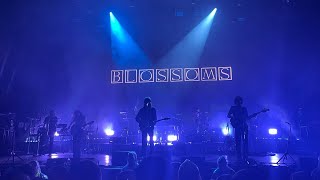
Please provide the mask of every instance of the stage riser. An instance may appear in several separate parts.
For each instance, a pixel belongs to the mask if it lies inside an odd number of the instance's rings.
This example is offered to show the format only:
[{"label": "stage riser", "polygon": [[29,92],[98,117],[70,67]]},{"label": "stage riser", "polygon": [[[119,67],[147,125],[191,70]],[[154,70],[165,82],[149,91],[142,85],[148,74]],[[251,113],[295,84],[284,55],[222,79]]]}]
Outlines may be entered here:
[{"label": "stage riser", "polygon": [[[184,155],[203,154],[201,155],[210,154],[232,154],[234,151],[234,145],[227,144],[222,142],[210,143],[179,143],[177,142],[170,146],[166,145],[162,145],[156,144],[155,146],[156,150],[162,148],[171,149],[174,155],[179,155],[186,156]],[[122,139],[118,140],[116,137],[115,140],[116,142],[112,144],[108,143],[90,143],[84,146],[84,149],[83,153],[98,153],[111,154],[114,150],[121,151],[133,151],[140,152],[141,145],[133,144],[123,144]],[[268,152],[281,153],[285,152],[287,147],[287,140],[279,139],[258,139],[254,142],[249,143],[249,152],[254,153],[264,153]],[[302,141],[294,141],[289,143],[289,152],[294,153],[303,154],[308,151],[308,144]],[[55,141],[53,148],[53,152],[60,152],[64,153],[68,152],[72,152],[72,141],[67,141],[59,142]],[[16,149],[19,154],[24,154],[28,153],[28,143],[17,143]],[[29,150],[29,154],[37,154],[37,148],[38,144],[34,142],[30,143]],[[48,153],[45,150],[44,153]],[[38,152],[41,153],[41,150]]]}]

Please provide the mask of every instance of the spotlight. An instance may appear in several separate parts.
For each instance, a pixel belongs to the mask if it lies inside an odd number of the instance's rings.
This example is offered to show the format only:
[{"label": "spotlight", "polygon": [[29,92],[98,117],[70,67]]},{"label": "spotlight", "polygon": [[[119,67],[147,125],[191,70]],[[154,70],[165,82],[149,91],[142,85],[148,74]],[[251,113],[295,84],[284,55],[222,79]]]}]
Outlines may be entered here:
[{"label": "spotlight", "polygon": [[171,142],[176,141],[178,140],[178,136],[176,135],[168,135],[167,138],[167,140]]},{"label": "spotlight", "polygon": [[224,136],[228,136],[230,133],[228,129],[224,127],[223,129],[222,127],[222,132]]},{"label": "spotlight", "polygon": [[[185,66],[194,66],[199,64],[199,61],[203,52],[213,21],[215,15],[217,11],[216,7],[210,13],[179,42],[165,55],[159,60],[160,64],[158,65],[163,66],[174,65],[178,64],[182,64]],[[195,6],[194,14],[197,15],[198,11],[196,7]],[[178,16],[179,15],[176,9],[176,16]],[[197,2],[196,0],[195,3]]]},{"label": "spotlight", "polygon": [[214,8],[210,14],[209,13],[209,18],[212,19],[213,19],[214,15],[215,16],[217,9],[218,8]]},{"label": "spotlight", "polygon": [[274,128],[270,128],[268,131],[270,135],[277,135],[277,129]]},{"label": "spotlight", "polygon": [[58,134],[60,133],[56,132],[55,131],[54,136],[58,137],[60,135]]},{"label": "spotlight", "polygon": [[[155,140],[156,142],[157,138],[154,134],[153,139],[154,142]],[[150,141],[150,136],[147,136],[147,141]]]},{"label": "spotlight", "polygon": [[114,130],[113,130],[109,128],[105,129],[104,131],[107,136],[113,136],[115,134]]}]

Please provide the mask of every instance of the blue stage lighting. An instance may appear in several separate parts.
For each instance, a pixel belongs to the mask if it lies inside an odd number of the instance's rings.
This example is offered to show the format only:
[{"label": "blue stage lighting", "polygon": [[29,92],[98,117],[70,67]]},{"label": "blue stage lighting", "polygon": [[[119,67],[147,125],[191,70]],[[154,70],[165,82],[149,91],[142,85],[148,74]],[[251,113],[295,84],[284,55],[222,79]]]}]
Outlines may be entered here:
[{"label": "blue stage lighting", "polygon": [[118,20],[112,12],[109,13],[110,19],[111,34],[112,52],[112,58],[116,65],[121,68],[134,68],[147,67],[151,63],[150,62],[139,46],[136,43],[127,32],[121,25]]},{"label": "blue stage lighting", "polygon": [[54,136],[58,137],[60,135],[58,134],[60,133],[56,132],[55,131]]},{"label": "blue stage lighting", "polygon": [[220,126],[222,134],[222,135],[227,136],[231,135],[232,133],[232,128],[230,128],[229,123],[225,124],[221,124]]},{"label": "blue stage lighting", "polygon": [[176,141],[178,140],[178,136],[176,135],[168,135],[167,138],[167,140],[171,142]]},{"label": "blue stage lighting", "polygon": [[125,40],[124,37],[125,31],[124,33],[123,29],[120,24],[116,17],[111,13],[113,12],[110,12],[110,16],[111,30],[113,35],[116,36],[119,41],[122,42]]},{"label": "blue stage lighting", "polygon": [[278,132],[277,129],[273,128],[270,128],[268,131],[270,135],[277,135]]},{"label": "blue stage lighting", "polygon": [[229,129],[224,127],[223,129],[222,127],[222,133],[225,137],[226,136],[230,135],[230,130]]},{"label": "blue stage lighting", "polygon": [[188,67],[192,66],[197,65],[201,56],[208,37],[214,17],[217,11],[217,9],[216,8],[211,11],[209,15],[204,19],[184,37],[179,43],[175,45],[173,49],[168,52],[165,56],[161,58],[159,66],[163,66],[164,67],[169,65],[171,66]]},{"label": "blue stage lighting", "polygon": [[217,7],[216,9],[215,7],[209,15],[208,18],[210,19],[211,18],[212,20],[215,15],[217,11]]},{"label": "blue stage lighting", "polygon": [[[157,136],[155,134],[153,137],[153,141],[157,141]],[[149,143],[150,139],[150,136],[147,136],[147,140]]]},{"label": "blue stage lighting", "polygon": [[109,128],[108,128],[104,130],[105,134],[108,136],[113,136],[115,133],[115,131]]}]

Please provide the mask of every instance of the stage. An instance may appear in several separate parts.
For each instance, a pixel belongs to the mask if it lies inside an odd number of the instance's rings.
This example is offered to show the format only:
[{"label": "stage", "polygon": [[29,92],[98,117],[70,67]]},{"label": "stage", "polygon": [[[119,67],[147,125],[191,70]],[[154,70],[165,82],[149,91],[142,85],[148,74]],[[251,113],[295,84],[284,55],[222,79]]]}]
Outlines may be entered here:
[{"label": "stage", "polygon": [[[116,0],[100,1],[75,0],[68,2],[53,1],[49,3],[26,1],[22,4],[9,1],[0,1],[2,29],[0,35],[0,180],[3,172],[13,165],[22,165],[34,160],[39,161],[45,172],[55,165],[64,165],[69,170],[80,159],[73,159],[73,152],[82,152],[81,159],[90,159],[98,164],[103,173],[110,170],[112,175],[103,174],[103,179],[113,179],[127,162],[128,152],[134,151],[142,165],[145,146],[154,142],[155,148],[152,156],[159,156],[175,166],[177,173],[181,163],[189,159],[197,165],[203,179],[209,179],[220,155],[226,155],[231,167],[237,171],[248,168],[260,169],[268,179],[288,179],[293,172],[304,171],[307,177],[311,176],[311,170],[317,166],[320,153],[320,134],[319,107],[320,97],[319,72],[320,26],[319,21],[320,13],[317,1],[289,0],[271,0],[257,1],[235,0],[225,1],[203,0],[177,1],[166,0],[162,1],[138,0],[120,1]],[[235,153],[245,157],[249,154],[248,161],[238,161]],[[19,156],[12,161],[11,153]],[[146,171],[158,171],[147,166]],[[53,152],[52,156],[48,156],[48,152]]]},{"label": "stage", "polygon": [[[253,169],[264,174],[268,179],[288,179],[291,173],[304,168],[306,171],[310,171],[317,166],[317,154],[312,152],[296,153],[290,154],[293,159],[289,157],[277,164],[277,163],[284,153],[259,152],[249,153],[249,157],[247,162],[238,162],[234,151],[224,151],[224,142],[218,143],[184,143],[162,144],[156,144],[154,152],[152,156],[160,157],[166,160],[174,172],[178,172],[179,165],[186,159],[188,159],[195,163],[199,168],[203,180],[204,179],[210,179],[213,171],[217,166],[217,160],[221,155],[226,155],[230,166],[236,171],[243,169]],[[100,143],[99,144],[95,144],[88,149],[85,149],[81,157],[82,160],[89,160],[94,162],[99,165],[104,179],[115,179],[127,161],[127,155],[129,151],[135,151],[138,155],[139,161],[144,161],[140,154],[141,144],[122,144]],[[60,150],[60,143],[56,141],[54,148],[56,153],[52,154],[50,158],[47,154],[43,155],[24,155],[27,153],[17,152],[17,154],[23,159],[15,158],[15,166],[20,166],[25,163],[35,160],[39,162],[44,172],[49,172],[52,167],[61,166],[69,167],[75,162],[70,148],[66,148],[64,154]],[[12,159],[8,160],[9,156],[4,156],[0,158],[0,169],[2,173],[8,168],[12,166]],[[277,177],[271,176],[275,173]],[[272,146],[268,142],[267,145]]]},{"label": "stage", "polygon": [[[248,158],[258,163],[254,165],[277,166],[294,166],[299,159],[299,156],[293,154],[294,161],[289,158],[284,163],[282,162],[277,165],[277,161],[282,157],[283,153],[274,153],[276,154],[264,155],[253,155]],[[72,153],[53,153],[50,158],[48,155],[41,155],[37,156],[29,155],[23,155],[19,156],[24,160],[22,162],[19,158],[15,158],[15,163],[20,164],[18,163],[23,163],[28,162],[34,160],[38,161],[40,164],[45,165],[48,160],[61,158],[66,159],[72,159]],[[93,159],[100,165],[103,166],[108,166],[112,167],[112,154],[83,154],[81,158],[88,159],[86,158]],[[194,155],[189,158],[198,158],[207,162],[211,164],[215,164],[217,160],[220,155],[216,154],[205,155],[207,156],[199,155]],[[7,161],[10,156],[0,157],[0,162],[2,165],[7,164],[12,164],[11,161],[13,160]],[[227,155],[228,160],[231,165],[236,165],[237,163],[236,157],[232,155]],[[171,159],[172,162],[181,162],[182,159],[186,158],[186,156],[172,156]]]}]

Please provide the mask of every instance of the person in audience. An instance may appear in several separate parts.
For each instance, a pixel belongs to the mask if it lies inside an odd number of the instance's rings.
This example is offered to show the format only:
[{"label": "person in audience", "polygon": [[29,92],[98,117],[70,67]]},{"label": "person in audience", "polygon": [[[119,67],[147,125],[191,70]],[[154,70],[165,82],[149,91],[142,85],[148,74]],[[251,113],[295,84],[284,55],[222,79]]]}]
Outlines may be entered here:
[{"label": "person in audience", "polygon": [[178,172],[178,179],[181,180],[200,180],[202,179],[200,174],[198,166],[191,161],[187,159],[180,165]]},{"label": "person in audience", "polygon": [[217,161],[217,167],[214,171],[211,177],[212,180],[216,180],[219,176],[226,174],[227,175],[234,175],[235,173],[235,172],[232,168],[228,166],[227,158],[224,156],[220,156]]},{"label": "person in audience", "polygon": [[137,154],[134,152],[129,152],[128,154],[127,163],[122,169],[122,171],[134,170],[136,169],[138,165],[137,158]]},{"label": "person in audience", "polygon": [[138,167],[136,169],[136,179],[141,180],[165,180],[169,179],[170,176],[171,178],[170,169],[170,163],[163,158],[162,157],[154,156],[150,156],[142,160]]},{"label": "person in audience", "polygon": [[118,180],[136,180],[136,175],[135,171],[131,170],[125,170],[127,171],[123,171],[118,174],[117,179]]},{"label": "person in audience", "polygon": [[176,180],[178,179],[178,171],[181,164],[180,162],[171,162],[170,166],[171,172],[171,178],[169,179]]},{"label": "person in audience", "polygon": [[26,173],[28,174],[31,180],[44,180],[48,179],[48,176],[41,172],[41,168],[38,161],[32,161],[27,164],[26,164],[24,168]]},{"label": "person in audience", "polygon": [[311,173],[312,180],[320,180],[320,156],[318,156],[318,167],[314,169]]},{"label": "person in audience", "polygon": [[86,161],[81,161],[76,163],[71,166],[70,172],[71,176],[71,180],[101,180],[102,178],[101,170],[97,164],[89,160],[84,160]]},{"label": "person in audience", "polygon": [[238,171],[232,176],[232,180],[252,180],[250,179],[255,180],[266,180],[267,176],[264,175],[262,171],[257,168],[251,168],[249,169],[243,169]]},{"label": "person in audience", "polygon": [[56,166],[52,168],[49,171],[48,176],[50,180],[67,180],[69,179],[69,175],[68,171],[65,167],[61,166]]},{"label": "person in audience", "polygon": [[31,179],[25,171],[24,167],[21,168],[17,167],[13,167],[15,168],[10,168],[5,171],[4,174],[1,175],[0,179],[7,180],[31,180]]}]

